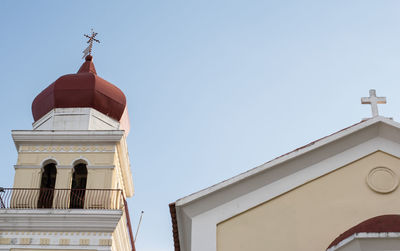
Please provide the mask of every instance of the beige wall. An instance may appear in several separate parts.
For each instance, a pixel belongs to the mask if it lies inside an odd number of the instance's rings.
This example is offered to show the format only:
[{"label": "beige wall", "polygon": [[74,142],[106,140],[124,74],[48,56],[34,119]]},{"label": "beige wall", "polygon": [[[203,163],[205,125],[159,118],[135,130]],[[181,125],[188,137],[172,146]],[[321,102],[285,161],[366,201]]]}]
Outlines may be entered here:
[{"label": "beige wall", "polygon": [[77,152],[67,153],[41,153],[31,152],[27,153],[21,152],[23,153],[19,153],[18,158],[17,165],[40,165],[44,159],[45,160],[49,158],[53,158],[57,160],[59,165],[65,166],[70,165],[76,160],[81,158],[85,158],[89,161],[90,165],[112,165],[114,160],[114,152],[92,153],[88,152],[88,153]]},{"label": "beige wall", "polygon": [[318,251],[326,250],[329,244],[339,235],[353,226],[371,217],[386,214],[398,214],[400,206],[400,188],[389,194],[382,194],[372,191],[366,183],[366,178],[372,168],[383,166],[390,168],[398,175],[400,174],[400,159],[382,152],[377,152],[359,160],[304,185],[219,224],[217,228],[217,251],[264,251],[268,250],[277,251],[297,250]]},{"label": "beige wall", "polygon": [[122,216],[112,236],[112,251],[130,251],[130,239],[128,230],[127,225],[127,221],[125,211],[124,211]]},{"label": "beige wall", "polygon": [[[115,144],[104,145],[84,146],[87,149],[93,148],[98,150],[98,152],[82,151],[83,146],[76,146],[72,145],[64,146],[36,146],[32,151],[32,146],[21,146],[18,157],[17,166],[15,170],[14,184],[14,188],[40,188],[41,182],[43,163],[47,163],[48,160],[53,160],[57,162],[57,173],[55,189],[70,189],[72,180],[73,170],[73,164],[78,160],[82,159],[88,162],[88,172],[86,189],[116,189],[118,184],[123,189],[123,185],[118,155]],[[110,203],[114,204],[118,203],[117,191],[87,191],[85,198],[85,207],[92,208],[102,207]],[[55,206],[65,207],[69,205],[69,196],[68,192],[62,191],[56,191],[55,198],[63,198],[62,202],[54,200]],[[13,199],[13,206],[24,206],[27,202]],[[69,151],[51,151],[51,150],[63,148]],[[27,193],[23,191],[19,193]],[[31,192],[36,194],[36,191]]]},{"label": "beige wall", "polygon": [[[113,167],[115,163],[115,154],[116,156],[115,145],[103,145],[101,146],[85,146],[89,148],[94,147],[103,149],[103,152],[74,152],[79,146],[68,146],[71,152],[55,152],[43,151],[45,152],[29,151],[31,146],[21,146],[21,150],[18,155],[17,166],[22,166],[25,168],[17,168],[15,172],[14,183],[14,187],[25,188],[39,188],[41,179],[42,163],[47,160],[50,159],[57,161],[58,165],[64,168],[57,168],[56,188],[70,188],[73,170],[73,165],[74,161],[81,159],[87,160],[89,162],[88,173],[87,188],[105,189],[114,188],[113,183],[113,179],[116,179],[115,175],[115,171]],[[47,146],[36,146],[36,148],[46,150]],[[109,166],[111,168],[96,168],[96,166],[105,167]],[[52,149],[57,148],[52,145]]]}]

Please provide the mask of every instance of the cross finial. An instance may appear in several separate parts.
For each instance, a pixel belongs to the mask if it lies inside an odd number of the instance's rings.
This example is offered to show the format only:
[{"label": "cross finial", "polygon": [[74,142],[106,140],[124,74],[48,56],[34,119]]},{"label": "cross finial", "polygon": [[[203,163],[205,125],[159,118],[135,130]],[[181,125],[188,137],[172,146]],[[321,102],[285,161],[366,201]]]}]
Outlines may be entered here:
[{"label": "cross finial", "polygon": [[369,104],[371,105],[372,115],[374,117],[379,116],[377,103],[378,104],[386,104],[386,97],[378,97],[376,96],[376,92],[374,89],[370,89],[369,92],[369,97],[365,97],[361,98],[361,103],[364,104]]},{"label": "cross finial", "polygon": [[93,29],[91,29],[91,34],[89,35],[85,34],[83,35],[89,39],[87,42],[89,44],[87,48],[83,51],[84,54],[82,58],[84,58],[88,55],[91,55],[93,43],[94,42],[100,43],[101,42],[97,39],[94,38],[96,37],[98,33],[93,31]]}]

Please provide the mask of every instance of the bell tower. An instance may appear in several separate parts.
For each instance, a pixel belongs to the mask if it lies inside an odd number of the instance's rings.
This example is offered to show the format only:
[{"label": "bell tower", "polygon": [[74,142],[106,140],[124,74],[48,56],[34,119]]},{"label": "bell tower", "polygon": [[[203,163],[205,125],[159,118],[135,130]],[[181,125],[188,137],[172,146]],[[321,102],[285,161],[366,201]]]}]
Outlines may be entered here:
[{"label": "bell tower", "polygon": [[11,133],[18,153],[13,188],[0,188],[0,250],[65,250],[131,251],[135,250],[126,197],[133,196],[134,191],[126,138],[129,132],[129,121],[125,95],[120,89],[97,75],[90,52],[77,73],[62,76],[40,93],[31,104],[34,121],[32,130],[16,130]]}]

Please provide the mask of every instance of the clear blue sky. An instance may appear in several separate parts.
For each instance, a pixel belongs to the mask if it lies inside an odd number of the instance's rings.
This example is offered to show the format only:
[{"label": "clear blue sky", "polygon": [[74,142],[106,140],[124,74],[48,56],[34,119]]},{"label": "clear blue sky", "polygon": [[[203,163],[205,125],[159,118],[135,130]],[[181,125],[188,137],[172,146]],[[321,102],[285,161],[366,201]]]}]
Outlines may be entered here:
[{"label": "clear blue sky", "polygon": [[213,0],[191,1],[178,0],[114,1],[2,1],[0,3],[0,104],[3,108],[0,126],[0,151],[2,155],[2,173],[0,180],[1,186],[12,186],[17,154],[10,135],[11,129],[32,129],[31,102],[38,93],[63,74],[75,72],[82,63],[81,54],[86,45],[83,34],[95,28],[102,43],[94,47],[94,61],[99,75],[118,86],[127,96],[132,128],[128,141],[133,171],[136,194],[129,202],[135,228],[141,210],[146,211],[137,242],[137,251],[172,251],[173,247],[168,203],[259,165],[277,156],[370,116],[370,107],[360,104],[360,97],[367,96],[369,88],[376,88],[378,96],[387,96],[389,104],[380,106],[381,114],[399,120],[400,107],[400,0],[277,1],[255,0]]}]

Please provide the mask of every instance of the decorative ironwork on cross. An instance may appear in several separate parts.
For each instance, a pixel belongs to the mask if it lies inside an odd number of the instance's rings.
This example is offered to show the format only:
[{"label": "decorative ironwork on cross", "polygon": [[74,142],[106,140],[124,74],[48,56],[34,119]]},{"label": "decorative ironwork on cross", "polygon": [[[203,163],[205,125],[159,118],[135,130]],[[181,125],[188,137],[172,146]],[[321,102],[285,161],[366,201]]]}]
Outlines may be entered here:
[{"label": "decorative ironwork on cross", "polygon": [[94,38],[98,35],[98,33],[93,31],[93,29],[91,29],[91,34],[89,35],[85,34],[83,35],[89,39],[87,42],[89,44],[87,48],[83,51],[84,54],[82,58],[84,58],[88,55],[91,55],[93,43],[94,42],[100,43],[100,40]]}]

